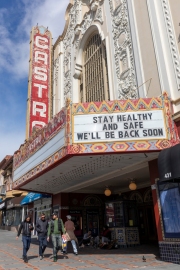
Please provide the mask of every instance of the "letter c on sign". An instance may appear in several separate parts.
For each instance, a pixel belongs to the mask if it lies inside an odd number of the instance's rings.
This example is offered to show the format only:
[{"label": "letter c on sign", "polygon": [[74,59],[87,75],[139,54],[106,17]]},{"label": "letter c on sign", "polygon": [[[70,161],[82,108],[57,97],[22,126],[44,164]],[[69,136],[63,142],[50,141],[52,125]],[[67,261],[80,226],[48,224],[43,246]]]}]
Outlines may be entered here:
[{"label": "letter c on sign", "polygon": [[36,36],[35,43],[38,48],[44,49],[48,49],[48,45],[47,45],[43,43],[48,43],[48,39],[44,37],[38,36]]}]

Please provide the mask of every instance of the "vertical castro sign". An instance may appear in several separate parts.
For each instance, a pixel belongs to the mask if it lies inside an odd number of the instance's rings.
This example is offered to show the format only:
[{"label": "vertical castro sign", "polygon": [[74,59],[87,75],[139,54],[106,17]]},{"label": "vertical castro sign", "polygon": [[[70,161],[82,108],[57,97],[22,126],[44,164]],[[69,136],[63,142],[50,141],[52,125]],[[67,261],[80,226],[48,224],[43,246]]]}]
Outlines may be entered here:
[{"label": "vertical castro sign", "polygon": [[51,88],[51,41],[52,39],[51,34],[46,28],[42,27],[35,26],[32,31],[31,50],[32,59],[31,60],[30,71],[31,79],[29,82],[29,90],[30,88],[29,95],[29,119],[26,120],[29,121],[29,129],[28,136],[32,135],[33,127],[38,127],[42,128],[43,126],[47,124],[50,118],[49,111],[50,98]]}]

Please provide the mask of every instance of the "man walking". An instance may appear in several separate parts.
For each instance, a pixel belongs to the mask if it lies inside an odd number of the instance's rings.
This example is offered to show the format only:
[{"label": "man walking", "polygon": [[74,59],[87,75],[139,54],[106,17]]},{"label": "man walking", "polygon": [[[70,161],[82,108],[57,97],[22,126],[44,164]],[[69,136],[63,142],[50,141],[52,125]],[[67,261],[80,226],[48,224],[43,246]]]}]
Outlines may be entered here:
[{"label": "man walking", "polygon": [[42,213],[36,224],[36,230],[38,234],[39,248],[39,256],[41,261],[44,256],[44,252],[47,246],[47,237],[48,225],[48,221],[47,221],[44,213]]},{"label": "man walking", "polygon": [[18,238],[21,233],[21,231],[23,231],[22,234],[23,250],[23,259],[25,263],[28,263],[27,253],[30,247],[31,239],[31,232],[34,228],[33,229],[33,224],[31,222],[31,218],[30,216],[26,216],[25,220],[22,223],[21,221],[21,225],[20,225],[16,239],[18,239]]},{"label": "man walking", "polygon": [[53,250],[54,262],[57,262],[57,256],[58,250],[62,249],[62,240],[61,235],[65,233],[65,231],[62,219],[58,218],[58,213],[56,212],[55,211],[52,215],[52,219],[49,223],[48,230],[48,234],[47,241],[49,241],[49,236],[52,235]]},{"label": "man walking", "polygon": [[[76,242],[77,244],[77,239],[74,233],[75,227],[74,228],[74,224],[71,220],[71,216],[69,215],[65,216],[67,217],[67,221],[65,222],[65,226],[67,241],[71,241],[72,247],[73,247],[73,251],[75,255],[78,255],[77,247]],[[67,244],[66,246],[66,250],[65,250],[67,254]]]}]

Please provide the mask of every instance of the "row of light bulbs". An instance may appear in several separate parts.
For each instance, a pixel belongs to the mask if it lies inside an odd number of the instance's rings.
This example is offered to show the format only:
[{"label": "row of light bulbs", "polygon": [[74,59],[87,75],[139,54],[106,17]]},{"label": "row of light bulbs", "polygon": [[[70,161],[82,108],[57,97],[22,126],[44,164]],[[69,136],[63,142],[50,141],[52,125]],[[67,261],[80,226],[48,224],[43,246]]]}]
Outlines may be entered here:
[{"label": "row of light bulbs", "polygon": [[[129,185],[129,189],[132,190],[132,191],[137,189],[137,185],[136,185],[135,181],[131,181]],[[112,194],[111,190],[107,187],[104,192],[105,196],[110,196]]]}]

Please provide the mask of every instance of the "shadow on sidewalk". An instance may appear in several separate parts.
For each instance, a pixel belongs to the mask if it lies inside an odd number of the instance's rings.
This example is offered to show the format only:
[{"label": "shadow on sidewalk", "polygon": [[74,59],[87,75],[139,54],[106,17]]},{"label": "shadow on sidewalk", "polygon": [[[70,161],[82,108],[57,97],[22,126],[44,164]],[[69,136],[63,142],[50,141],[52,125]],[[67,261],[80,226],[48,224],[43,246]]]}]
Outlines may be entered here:
[{"label": "shadow on sidewalk", "polygon": [[[159,253],[159,250],[158,245],[152,244],[142,244],[142,245],[130,247],[118,248],[109,250],[105,249],[94,248],[91,246],[86,246],[83,248],[78,248],[78,251],[79,255],[98,255],[102,254],[107,255],[111,255],[115,254],[120,255],[139,255],[144,256],[151,255],[155,259],[161,261]],[[73,252],[71,242],[68,242],[68,254],[74,253]],[[38,241],[37,238],[32,238],[32,244],[38,245]],[[53,248],[52,243],[50,240],[47,247],[49,248]],[[60,254],[60,258],[62,256],[64,256]]]}]

